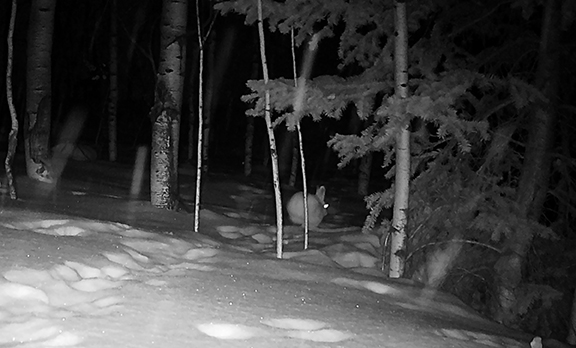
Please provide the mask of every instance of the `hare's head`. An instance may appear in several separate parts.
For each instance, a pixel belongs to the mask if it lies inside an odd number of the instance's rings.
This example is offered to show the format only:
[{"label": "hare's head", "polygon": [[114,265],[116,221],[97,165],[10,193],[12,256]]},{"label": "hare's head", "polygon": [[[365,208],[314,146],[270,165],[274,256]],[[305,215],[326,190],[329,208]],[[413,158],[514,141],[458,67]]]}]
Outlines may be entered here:
[{"label": "hare's head", "polygon": [[316,191],[316,193],[315,195],[318,200],[318,204],[319,202],[321,206],[325,212],[329,206],[330,205],[325,202],[325,196],[326,190],[324,186],[319,186]]}]

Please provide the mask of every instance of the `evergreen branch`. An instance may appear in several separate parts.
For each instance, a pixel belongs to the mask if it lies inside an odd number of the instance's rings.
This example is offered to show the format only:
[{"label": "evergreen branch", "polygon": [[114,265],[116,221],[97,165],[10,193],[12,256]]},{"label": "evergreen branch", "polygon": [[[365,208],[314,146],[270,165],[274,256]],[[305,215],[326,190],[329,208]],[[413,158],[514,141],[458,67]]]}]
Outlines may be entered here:
[{"label": "evergreen branch", "polygon": [[490,10],[483,15],[479,17],[472,21],[467,22],[466,24],[459,28],[458,28],[452,32],[449,36],[449,38],[453,38],[469,28],[476,26],[478,22],[480,22],[491,16],[491,15],[495,13],[498,8],[505,4],[509,4],[511,2],[509,1],[500,1]]},{"label": "evergreen branch", "polygon": [[408,254],[406,258],[407,262],[417,253],[423,249],[427,248],[427,247],[445,244],[454,243],[460,243],[465,244],[478,245],[483,247],[494,251],[499,254],[501,254],[502,250],[488,244],[472,240],[466,239],[452,239],[452,240],[433,242],[422,245],[417,248],[413,251]]}]

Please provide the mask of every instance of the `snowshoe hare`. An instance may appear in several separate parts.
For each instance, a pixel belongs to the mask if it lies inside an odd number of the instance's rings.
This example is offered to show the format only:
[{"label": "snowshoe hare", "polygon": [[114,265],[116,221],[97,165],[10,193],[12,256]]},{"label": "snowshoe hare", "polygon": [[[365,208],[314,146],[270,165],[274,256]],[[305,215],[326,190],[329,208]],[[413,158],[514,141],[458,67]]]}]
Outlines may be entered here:
[{"label": "snowshoe hare", "polygon": [[[309,228],[312,229],[316,228],[327,214],[327,205],[324,201],[325,195],[325,186],[319,186],[315,195],[308,193],[307,201],[308,207]],[[287,206],[287,211],[291,221],[296,224],[304,225],[304,209],[303,192],[297,192],[289,199]]]}]

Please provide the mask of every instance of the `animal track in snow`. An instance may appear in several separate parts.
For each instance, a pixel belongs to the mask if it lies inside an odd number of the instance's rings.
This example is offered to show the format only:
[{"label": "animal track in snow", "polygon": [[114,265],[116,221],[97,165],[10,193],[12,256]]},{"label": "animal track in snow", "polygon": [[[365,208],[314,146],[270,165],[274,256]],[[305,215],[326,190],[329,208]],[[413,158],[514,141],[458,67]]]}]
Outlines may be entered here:
[{"label": "animal track in snow", "polygon": [[[0,279],[0,345],[32,344],[47,347],[76,346],[85,338],[65,329],[66,318],[82,316],[106,316],[122,311],[125,299],[122,295],[122,288],[126,281],[140,281],[151,286],[162,286],[167,283],[163,280],[156,280],[149,277],[158,274],[180,274],[185,271],[210,271],[213,267],[200,263],[217,255],[218,251],[213,248],[206,248],[174,238],[137,230],[125,224],[71,219],[32,219],[28,217],[13,216],[10,221],[0,223],[7,230],[30,231],[45,235],[67,238],[92,238],[93,234],[108,233],[116,246],[115,251],[102,250],[99,255],[91,255],[89,264],[75,260],[63,260],[46,269],[37,269],[22,267],[5,270]],[[47,255],[59,259],[68,255]]]},{"label": "animal track in snow", "polygon": [[333,343],[343,341],[355,336],[349,332],[332,329],[328,329],[328,324],[321,321],[296,318],[283,318],[279,319],[272,319],[262,320],[261,324],[265,325],[275,330],[268,330],[245,325],[225,323],[206,323],[196,325],[197,329],[207,335],[215,338],[227,340],[243,340],[260,336],[273,336],[294,338],[316,342]]},{"label": "animal track in snow", "polygon": [[[214,289],[201,281],[211,277],[193,277],[186,288],[173,286],[178,276],[215,270],[211,264],[221,252],[214,247],[217,243],[189,242],[163,235],[142,231],[123,224],[77,219],[39,219],[33,214],[12,214],[1,212],[0,233],[4,239],[18,247],[7,251],[7,256],[23,262],[19,268],[10,263],[0,264],[0,347],[41,347],[94,346],[82,330],[75,330],[74,322],[88,317],[81,325],[85,332],[90,330],[85,325],[101,320],[112,325],[146,314],[154,315],[153,325],[146,329],[146,342],[169,329],[176,325],[179,334],[190,328],[191,323],[178,315],[196,315],[195,309],[201,309],[204,319],[191,330],[191,335],[206,335],[203,339],[230,340],[242,340],[270,338],[274,341],[289,339],[297,345],[331,344],[351,340],[339,345],[354,346],[353,337],[363,335],[360,329],[355,333],[335,328],[335,324],[302,317],[262,319],[254,325],[247,325],[243,322],[234,323],[239,313],[233,307],[227,313],[232,320],[216,321],[223,313],[214,314],[214,322],[210,321],[211,311],[234,294],[237,277],[232,277]],[[457,306],[447,311],[448,303],[428,304],[417,301],[418,289],[406,293],[406,288],[389,282],[336,277],[328,285],[332,288],[336,285],[370,291],[391,302],[417,311],[446,312],[459,315]],[[520,347],[516,341],[471,330],[429,328],[424,335],[440,341],[475,344],[497,347]],[[372,255],[376,243],[361,235],[338,237],[342,245],[327,252],[318,250],[286,253],[291,259],[324,258],[333,263],[335,256],[346,253],[355,256],[363,250]],[[262,244],[253,236],[270,235],[270,231],[256,228],[223,228],[221,232],[241,235],[238,240],[250,240],[246,249],[255,251],[263,249],[249,248],[250,243]],[[316,281],[312,273],[284,269],[277,274],[268,274],[267,278],[307,282]],[[181,294],[192,291],[188,305],[181,308]],[[107,339],[106,333],[96,326],[98,339]],[[218,260],[228,262],[229,255],[224,254]],[[215,295],[221,285],[227,291]],[[273,305],[260,310],[278,310]],[[227,275],[218,269],[220,280]],[[254,306],[249,311],[257,311],[260,307]],[[133,309],[137,302],[143,308]],[[140,298],[133,302],[129,295]],[[345,258],[346,263],[357,258]],[[253,299],[260,302],[259,294]],[[144,330],[138,326],[139,334]],[[193,293],[195,287],[199,296]]]}]

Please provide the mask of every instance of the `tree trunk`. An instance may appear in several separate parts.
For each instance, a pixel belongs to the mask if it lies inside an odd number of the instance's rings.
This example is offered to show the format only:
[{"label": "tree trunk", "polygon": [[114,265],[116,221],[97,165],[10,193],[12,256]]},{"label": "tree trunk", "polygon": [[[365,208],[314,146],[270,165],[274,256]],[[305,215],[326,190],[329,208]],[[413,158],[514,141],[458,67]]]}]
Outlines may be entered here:
[{"label": "tree trunk", "polygon": [[[558,82],[559,55],[560,15],[560,0],[550,0],[546,2],[542,27],[538,66],[536,78],[536,85],[548,99],[548,103],[539,103],[531,116],[522,172],[519,179],[517,201],[520,214],[528,219],[536,220],[540,218],[548,190],[551,159],[550,151],[552,144],[557,110]],[[516,301],[516,292],[522,281],[522,268],[532,241],[533,231],[515,231],[508,241],[508,252],[504,253],[495,266],[497,274],[497,286],[499,307],[494,316],[496,320],[508,324],[516,321],[513,311]]]},{"label": "tree trunk", "polygon": [[109,89],[108,112],[108,133],[109,155],[109,160],[113,162],[117,160],[117,115],[118,93],[118,71],[117,48],[117,0],[112,0],[111,4],[110,27],[110,52],[109,75]]},{"label": "tree trunk", "polygon": [[295,140],[295,136],[294,132],[289,130],[285,128],[281,128],[277,127],[275,130],[275,134],[278,140],[277,143],[279,144],[278,148],[279,174],[282,181],[289,180],[291,168],[292,157]]},{"label": "tree trunk", "polygon": [[566,340],[567,343],[571,345],[576,345],[576,289],[575,289],[573,294],[570,321],[568,326],[568,334]]},{"label": "tree trunk", "polygon": [[247,121],[245,134],[244,153],[244,175],[247,177],[251,175],[252,171],[253,142],[254,138],[254,117],[247,116]]},{"label": "tree trunk", "polygon": [[541,215],[544,202],[547,194],[551,159],[550,150],[553,144],[552,142],[557,111],[558,95],[559,42],[560,28],[558,24],[560,20],[560,0],[549,0],[546,4],[544,23],[543,25],[539,56],[539,62],[536,79],[536,86],[540,88],[549,101],[546,105],[540,104],[532,115],[529,126],[529,136],[526,146],[525,159],[520,179],[517,201],[523,215],[531,219],[538,220]]},{"label": "tree trunk", "polygon": [[10,19],[7,43],[8,45],[6,76],[6,88],[7,102],[11,117],[11,129],[9,135],[8,148],[5,160],[5,169],[9,194],[11,199],[13,200],[17,199],[17,192],[14,183],[12,169],[12,165],[17,145],[18,125],[18,120],[13,100],[12,83],[13,50],[13,38],[17,6],[17,0],[12,0],[11,14]]},{"label": "tree trunk", "polygon": [[288,184],[291,187],[295,187],[297,179],[297,173],[300,155],[299,150],[299,145],[297,145],[302,143],[301,137],[295,135],[301,134],[300,127],[298,123],[298,129],[299,133],[295,132],[290,132],[290,136],[292,144],[292,151],[291,166],[289,179]]},{"label": "tree trunk", "polygon": [[360,159],[359,171],[358,182],[358,194],[364,196],[368,196],[368,190],[370,179],[372,165],[373,153],[369,153]]},{"label": "tree trunk", "polygon": [[155,102],[151,112],[151,117],[153,121],[152,132],[151,173],[151,204],[157,207],[172,210],[177,208],[178,196],[178,152],[181,108],[182,102],[184,64],[185,54],[185,41],[187,14],[187,0],[164,0],[161,19],[160,60],[155,91]]},{"label": "tree trunk", "polygon": [[51,175],[50,160],[50,146],[49,142],[50,134],[51,100],[51,58],[55,8],[57,0],[33,0],[30,13],[28,43],[26,84],[27,88],[26,103],[25,144],[26,167],[28,176],[33,179],[45,182],[52,182],[56,179]]},{"label": "tree trunk", "polygon": [[[396,136],[395,191],[395,196],[392,225],[394,229],[391,242],[391,248],[389,276],[392,278],[398,278],[402,276],[404,271],[404,257],[398,253],[405,250],[406,233],[405,228],[407,220],[406,213],[408,208],[409,188],[410,160],[410,134],[406,125]],[[396,30],[394,59],[395,61],[395,90],[396,98],[406,98],[408,93],[407,86],[408,80],[407,67],[407,35],[406,6],[405,2],[395,1],[395,26]],[[403,115],[396,115],[396,117],[403,117]]]},{"label": "tree trunk", "polygon": [[206,73],[204,99],[204,117],[203,136],[204,140],[203,144],[202,155],[203,171],[207,173],[209,166],[209,154],[211,142],[210,143],[211,131],[211,123],[214,109],[213,104],[214,106],[215,70],[215,53],[216,39],[214,33],[206,49],[207,56]]},{"label": "tree trunk", "polygon": [[[294,31],[292,28],[291,33],[291,47],[294,84],[296,92],[293,108],[296,115],[302,116],[306,90],[305,82],[310,76],[311,70],[318,47],[318,36],[314,35],[309,42],[307,47],[302,65],[300,78],[297,74]],[[303,138],[301,128],[300,119],[296,124],[296,132],[291,135],[293,152],[292,171],[295,175],[295,167],[299,156],[300,157],[303,186],[303,201],[304,223],[304,243],[303,248],[308,250],[309,238],[309,220],[307,179],[305,159],[303,145]],[[297,139],[299,154],[296,153],[294,144]]]},{"label": "tree trunk", "polygon": [[202,152],[204,148],[203,143],[204,142],[203,138],[204,104],[203,105],[204,97],[204,43],[205,41],[201,30],[199,0],[196,0],[196,19],[197,29],[198,49],[199,53],[198,58],[198,116],[196,154],[196,185],[195,194],[194,217],[194,232],[198,233],[199,231],[200,206],[201,192],[202,164],[204,159],[202,155]]},{"label": "tree trunk", "polygon": [[[283,258],[283,223],[282,204],[278,166],[278,159],[275,136],[271,118],[270,105],[270,91],[266,88],[265,95],[265,118],[269,142],[270,158],[272,163],[273,181],[275,196],[276,218],[277,227],[276,254],[277,258]],[[265,41],[263,25],[262,0],[258,0],[258,27],[260,55],[261,59],[263,74],[264,83],[269,83],[268,69],[265,50]]]},{"label": "tree trunk", "polygon": [[197,116],[197,99],[200,94],[195,94],[196,86],[196,77],[198,72],[200,56],[200,48],[194,48],[191,52],[192,58],[189,63],[189,68],[187,72],[189,79],[188,87],[189,89],[188,107],[189,111],[189,118],[188,122],[189,124],[188,137],[187,160],[191,163],[193,162],[197,147],[196,136],[197,131],[196,127],[198,123]]}]

